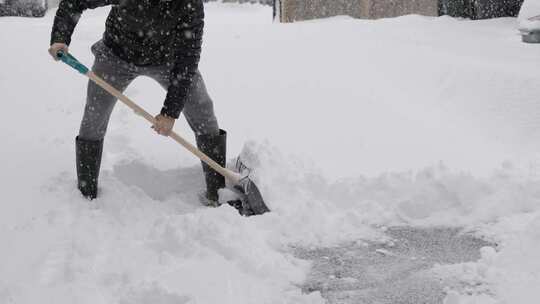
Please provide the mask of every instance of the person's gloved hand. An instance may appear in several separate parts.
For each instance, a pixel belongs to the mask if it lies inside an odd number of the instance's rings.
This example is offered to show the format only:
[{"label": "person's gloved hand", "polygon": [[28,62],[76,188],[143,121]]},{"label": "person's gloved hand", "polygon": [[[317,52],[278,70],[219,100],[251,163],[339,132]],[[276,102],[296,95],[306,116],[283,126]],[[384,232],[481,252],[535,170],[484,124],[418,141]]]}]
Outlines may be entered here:
[{"label": "person's gloved hand", "polygon": [[175,120],[175,118],[170,117],[160,114],[155,117],[155,122],[151,129],[153,129],[159,134],[165,136],[169,136],[174,126]]},{"label": "person's gloved hand", "polygon": [[57,55],[59,51],[61,51],[67,54],[68,52],[68,47],[66,44],[62,43],[53,43],[50,47],[48,51],[51,56],[57,61],[59,60],[59,59]]}]

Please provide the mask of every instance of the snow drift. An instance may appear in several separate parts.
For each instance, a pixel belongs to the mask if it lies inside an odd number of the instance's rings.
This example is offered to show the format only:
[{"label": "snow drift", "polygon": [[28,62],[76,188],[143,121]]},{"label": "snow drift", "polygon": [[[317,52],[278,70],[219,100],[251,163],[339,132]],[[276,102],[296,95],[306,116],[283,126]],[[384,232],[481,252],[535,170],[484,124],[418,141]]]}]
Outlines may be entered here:
[{"label": "snow drift", "polygon": [[526,31],[535,31],[540,30],[540,2],[536,0],[525,0],[520,11],[519,17],[520,29]]}]

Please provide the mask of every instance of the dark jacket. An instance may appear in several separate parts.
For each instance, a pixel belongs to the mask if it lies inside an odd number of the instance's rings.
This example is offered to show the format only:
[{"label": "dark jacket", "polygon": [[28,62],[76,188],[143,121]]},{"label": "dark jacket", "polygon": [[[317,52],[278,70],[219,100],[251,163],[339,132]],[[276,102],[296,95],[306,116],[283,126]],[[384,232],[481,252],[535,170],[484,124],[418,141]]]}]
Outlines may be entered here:
[{"label": "dark jacket", "polygon": [[83,10],[109,5],[113,5],[106,22],[106,28],[103,38],[104,43],[121,59],[139,66],[158,65],[170,65],[170,84],[161,114],[177,118],[182,110],[194,75],[197,71],[201,50],[204,21],[204,14],[202,0],[62,0],[57,11],[51,35],[51,43],[60,42],[70,44],[72,34]]}]

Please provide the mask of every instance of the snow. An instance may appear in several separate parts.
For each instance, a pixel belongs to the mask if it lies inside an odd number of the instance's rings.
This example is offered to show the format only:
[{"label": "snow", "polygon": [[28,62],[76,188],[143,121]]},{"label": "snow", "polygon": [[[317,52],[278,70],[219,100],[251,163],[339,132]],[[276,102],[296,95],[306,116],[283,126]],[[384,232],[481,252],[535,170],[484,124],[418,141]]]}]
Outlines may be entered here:
[{"label": "snow", "polygon": [[[319,292],[304,294],[299,287],[306,277],[310,263],[294,256],[290,246],[313,247],[330,246],[352,241],[385,239],[385,227],[397,225],[461,227],[491,240],[500,246],[482,249],[482,258],[477,262],[439,266],[433,270],[462,284],[450,285],[445,303],[536,303],[540,281],[540,195],[539,170],[540,126],[538,48],[521,43],[514,18],[477,21],[411,16],[374,21],[356,20],[344,17],[291,24],[272,23],[271,9],[262,5],[206,4],[207,22],[201,67],[222,127],[229,132],[229,164],[241,152],[255,168],[253,176],[273,212],[260,217],[242,218],[231,207],[209,208],[198,205],[197,192],[204,186],[199,161],[172,141],[154,135],[147,124],[120,104],[115,110],[107,135],[100,184],[101,198],[90,203],[81,198],[75,187],[73,144],[83,110],[86,80],[64,65],[51,60],[46,52],[54,10],[42,19],[0,18],[1,55],[0,92],[5,114],[2,118],[0,229],[0,303],[307,303],[325,303]],[[93,60],[88,47],[101,37],[108,8],[85,12],[75,33],[70,51],[88,66]],[[140,77],[125,92],[151,112],[158,112],[166,93],[152,80]],[[181,119],[175,129],[192,141],[193,137],[186,123]]]},{"label": "snow", "polygon": [[519,26],[522,31],[526,31],[531,32],[540,30],[540,1],[536,0],[525,0],[521,8],[518,19],[519,19]]}]

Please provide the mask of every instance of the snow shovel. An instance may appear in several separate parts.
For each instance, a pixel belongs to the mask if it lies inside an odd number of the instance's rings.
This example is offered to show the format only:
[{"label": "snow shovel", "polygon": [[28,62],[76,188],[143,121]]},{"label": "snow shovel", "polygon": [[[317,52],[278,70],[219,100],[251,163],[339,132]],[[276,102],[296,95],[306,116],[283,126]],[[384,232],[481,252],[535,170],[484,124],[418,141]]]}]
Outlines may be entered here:
[{"label": "snow shovel", "polygon": [[[193,145],[173,131],[168,136],[173,139],[193,154],[227,179],[234,185],[234,189],[240,192],[242,202],[240,206],[235,206],[242,215],[250,216],[251,215],[259,215],[264,213],[270,211],[266,205],[258,188],[253,181],[249,178],[249,174],[244,176],[238,173],[223,167],[199,150]],[[57,55],[60,60],[73,68],[90,79],[109,93],[117,98],[139,115],[146,119],[150,123],[154,124],[155,118],[142,108],[126,96],[96,75],[71,55],[60,52]]]}]

